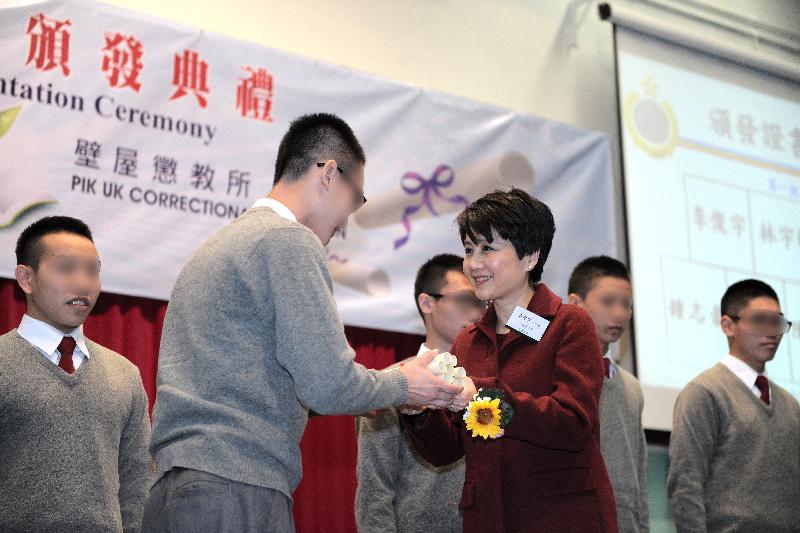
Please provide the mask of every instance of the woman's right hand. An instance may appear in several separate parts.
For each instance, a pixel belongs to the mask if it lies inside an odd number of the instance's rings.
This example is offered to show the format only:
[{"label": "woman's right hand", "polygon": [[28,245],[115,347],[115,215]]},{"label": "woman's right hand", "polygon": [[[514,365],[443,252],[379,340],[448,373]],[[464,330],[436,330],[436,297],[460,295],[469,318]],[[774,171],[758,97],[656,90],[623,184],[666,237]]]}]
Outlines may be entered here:
[{"label": "woman's right hand", "polygon": [[451,404],[448,408],[452,411],[457,412],[463,410],[473,399],[477,392],[475,385],[471,378],[466,377],[463,384],[464,388],[461,393],[455,396]]}]

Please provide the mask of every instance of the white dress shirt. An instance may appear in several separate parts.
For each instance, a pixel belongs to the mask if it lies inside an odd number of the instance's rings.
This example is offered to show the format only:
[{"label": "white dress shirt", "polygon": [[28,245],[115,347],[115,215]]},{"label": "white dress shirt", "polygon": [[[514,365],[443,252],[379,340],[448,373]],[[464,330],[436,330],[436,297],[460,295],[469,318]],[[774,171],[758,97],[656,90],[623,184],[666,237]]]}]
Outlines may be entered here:
[{"label": "white dress shirt", "polygon": [[604,359],[606,359],[610,361],[609,369],[609,373],[610,375],[608,379],[612,379],[618,374],[618,370],[617,365],[611,356],[608,353],[604,355]]},{"label": "white dress shirt", "polygon": [[297,219],[290,209],[279,201],[272,198],[265,197],[258,200],[254,203],[253,208],[260,207],[270,207],[275,213],[284,218],[297,223]]},{"label": "white dress shirt", "polygon": [[73,365],[76,370],[89,356],[89,352],[85,342],[82,325],[70,332],[65,333],[42,321],[33,318],[25,313],[17,330],[19,335],[35,347],[49,360],[57,366],[62,355],[57,348],[65,336],[71,336],[76,342],[76,347],[73,353]]},{"label": "white dress shirt", "polygon": [[[760,389],[755,384],[756,379],[760,374],[742,360],[731,354],[727,354],[721,362],[735,374],[759,399],[761,395]],[[770,397],[771,395],[771,385],[770,387]]]}]

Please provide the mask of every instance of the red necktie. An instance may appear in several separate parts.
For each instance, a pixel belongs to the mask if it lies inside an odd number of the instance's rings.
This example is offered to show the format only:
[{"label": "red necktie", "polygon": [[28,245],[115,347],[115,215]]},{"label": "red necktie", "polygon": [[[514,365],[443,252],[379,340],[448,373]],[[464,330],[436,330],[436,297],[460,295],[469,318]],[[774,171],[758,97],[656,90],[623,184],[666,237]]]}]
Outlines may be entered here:
[{"label": "red necktie", "polygon": [[605,376],[610,379],[611,375],[611,360],[605,357],[604,356],[603,360],[605,371]]},{"label": "red necktie", "polygon": [[75,369],[73,363],[73,352],[76,345],[76,342],[73,337],[65,336],[62,340],[58,347],[58,349],[61,355],[58,365],[61,369],[70,374],[74,373]]},{"label": "red necktie", "polygon": [[768,379],[762,375],[758,375],[755,381],[756,386],[761,392],[760,398],[765,404],[770,405],[770,399],[769,386]]}]

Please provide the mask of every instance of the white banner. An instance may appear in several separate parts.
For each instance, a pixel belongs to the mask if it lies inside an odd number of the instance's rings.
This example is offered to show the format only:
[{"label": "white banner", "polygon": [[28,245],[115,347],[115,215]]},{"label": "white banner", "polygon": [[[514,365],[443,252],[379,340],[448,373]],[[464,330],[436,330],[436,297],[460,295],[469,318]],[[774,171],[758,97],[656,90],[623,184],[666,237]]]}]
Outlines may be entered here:
[{"label": "white banner", "polygon": [[103,287],[110,292],[166,299],[183,264],[204,240],[270,190],[278,144],[290,121],[304,112],[334,112],[350,123],[367,152],[365,192],[369,202],[352,218],[345,239],[334,240],[328,249],[341,315],[347,324],[399,331],[422,332],[412,296],[416,269],[433,254],[462,251],[454,218],[465,205],[497,187],[514,185],[532,192],[550,205],[557,221],[556,239],[544,276],[553,289],[564,294],[570,269],[586,254],[614,252],[613,188],[608,140],[604,135],[391,81],[89,1],[54,1],[0,9],[0,248],[0,275],[13,277],[15,239],[26,225],[44,215],[65,214],[85,219],[94,232],[103,263]]}]

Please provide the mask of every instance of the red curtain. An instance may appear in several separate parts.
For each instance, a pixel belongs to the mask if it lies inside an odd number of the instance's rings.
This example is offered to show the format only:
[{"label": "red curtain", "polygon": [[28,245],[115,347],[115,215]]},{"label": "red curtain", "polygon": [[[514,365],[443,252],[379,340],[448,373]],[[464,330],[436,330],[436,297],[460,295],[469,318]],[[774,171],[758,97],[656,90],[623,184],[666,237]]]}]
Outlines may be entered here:
[{"label": "red curtain", "polygon": [[[353,417],[312,417],[301,443],[303,462],[303,480],[294,495],[294,513],[298,532],[316,533],[322,531],[355,532],[354,512],[356,445]],[[85,326],[85,334],[93,340],[124,355],[138,366],[152,406],[155,396],[155,381],[162,324],[168,302],[143,298],[103,293]],[[370,368],[381,368],[417,352],[422,336],[352,327],[346,327],[347,338],[356,351],[356,360]],[[0,278],[0,335],[16,327],[25,311],[25,298],[15,281]]]}]

